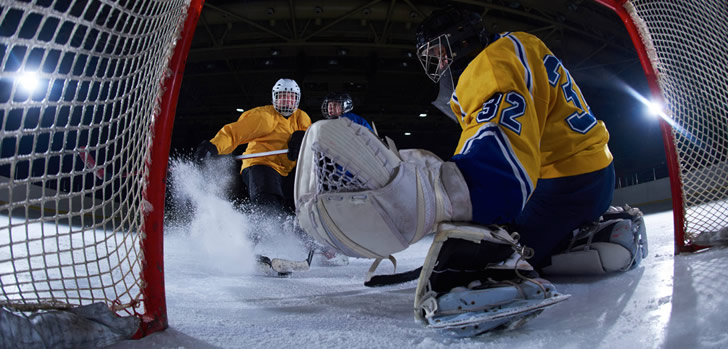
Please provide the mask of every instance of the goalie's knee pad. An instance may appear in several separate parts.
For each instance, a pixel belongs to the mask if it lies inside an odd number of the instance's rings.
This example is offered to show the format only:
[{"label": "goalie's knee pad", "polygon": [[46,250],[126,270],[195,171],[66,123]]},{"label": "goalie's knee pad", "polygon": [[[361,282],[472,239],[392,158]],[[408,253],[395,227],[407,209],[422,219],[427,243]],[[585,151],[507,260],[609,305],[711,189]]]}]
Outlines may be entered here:
[{"label": "goalie's knee pad", "polygon": [[323,244],[337,249],[349,256],[369,258],[384,258],[402,250],[433,231],[438,222],[454,220],[470,220],[472,208],[467,187],[461,173],[453,163],[445,163],[432,153],[418,150],[403,150],[399,152],[384,143],[367,129],[344,118],[316,122],[307,131],[302,143],[296,174],[295,191],[297,217],[302,228]]},{"label": "goalie's knee pad", "polygon": [[564,252],[551,256],[552,264],[542,270],[549,274],[602,274],[610,272],[630,270],[636,268],[647,255],[648,249],[646,233],[642,212],[638,209],[626,205],[622,207],[612,207],[601,217],[599,222],[576,230],[568,248]]}]

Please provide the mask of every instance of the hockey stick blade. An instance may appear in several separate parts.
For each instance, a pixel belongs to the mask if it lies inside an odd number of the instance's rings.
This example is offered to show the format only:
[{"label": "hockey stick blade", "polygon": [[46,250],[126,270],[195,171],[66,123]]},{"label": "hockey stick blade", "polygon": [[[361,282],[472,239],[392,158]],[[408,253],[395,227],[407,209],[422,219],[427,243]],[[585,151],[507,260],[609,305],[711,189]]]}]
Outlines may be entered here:
[{"label": "hockey stick blade", "polygon": [[307,271],[310,267],[310,260],[311,252],[306,260],[299,261],[277,258],[271,258],[261,255],[256,255],[256,261],[261,268],[277,273],[277,276],[282,277],[286,277],[295,271]]},{"label": "hockey stick blade", "polygon": [[418,268],[405,272],[393,274],[377,275],[372,276],[369,280],[365,281],[364,284],[367,287],[377,287],[390,285],[399,284],[415,280],[418,278],[421,273],[422,267],[418,267]]}]

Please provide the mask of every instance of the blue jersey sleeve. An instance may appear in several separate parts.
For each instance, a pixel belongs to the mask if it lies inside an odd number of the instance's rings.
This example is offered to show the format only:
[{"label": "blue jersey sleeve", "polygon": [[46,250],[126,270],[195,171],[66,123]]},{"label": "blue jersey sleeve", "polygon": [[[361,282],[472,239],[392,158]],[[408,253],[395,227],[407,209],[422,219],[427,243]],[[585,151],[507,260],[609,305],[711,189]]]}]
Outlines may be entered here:
[{"label": "blue jersey sleeve", "polygon": [[534,185],[514,152],[508,139],[499,126],[493,123],[485,123],[478,130],[475,135],[468,140],[460,153],[452,158],[462,173],[468,186],[473,208],[473,221],[482,224],[504,224],[513,221],[521,212],[534,189]]}]

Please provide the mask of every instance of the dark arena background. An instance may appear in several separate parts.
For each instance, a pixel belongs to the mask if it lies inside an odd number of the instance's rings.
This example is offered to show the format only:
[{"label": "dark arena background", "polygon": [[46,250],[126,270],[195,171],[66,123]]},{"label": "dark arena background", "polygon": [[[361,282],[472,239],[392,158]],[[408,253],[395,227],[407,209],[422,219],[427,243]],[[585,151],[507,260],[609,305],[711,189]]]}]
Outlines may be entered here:
[{"label": "dark arena background", "polygon": [[555,1],[244,1],[211,0],[205,2],[189,53],[176,114],[172,142],[172,154],[190,154],[202,140],[211,139],[224,124],[236,121],[241,111],[271,103],[271,89],[276,80],[286,77],[295,79],[303,89],[300,108],[308,113],[314,122],[321,119],[320,105],[325,95],[333,91],[348,92],[354,100],[354,112],[374,123],[380,135],[392,138],[399,148],[425,148],[447,160],[454,153],[460,130],[457,124],[430,103],[437,97],[438,86],[429,80],[415,56],[415,31],[422,19],[434,10],[452,4],[468,7],[482,14],[490,32],[523,31],[537,35],[564,62],[581,89],[595,116],[606,123],[611,135],[609,146],[614,154],[618,185],[625,186],[668,176],[658,119],[650,116],[645,105],[630,94],[630,90],[649,97],[643,71],[623,23],[612,11],[595,2],[575,0]]}]

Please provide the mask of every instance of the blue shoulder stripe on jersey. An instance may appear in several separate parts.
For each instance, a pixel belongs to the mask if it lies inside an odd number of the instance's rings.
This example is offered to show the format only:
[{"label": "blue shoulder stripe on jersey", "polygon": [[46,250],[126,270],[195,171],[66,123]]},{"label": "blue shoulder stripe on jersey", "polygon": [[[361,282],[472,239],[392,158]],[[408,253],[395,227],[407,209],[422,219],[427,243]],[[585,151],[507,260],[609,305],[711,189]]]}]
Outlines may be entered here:
[{"label": "blue shoulder stripe on jersey", "polygon": [[511,34],[511,32],[504,32],[502,33],[496,34],[497,39],[498,38],[502,38]]},{"label": "blue shoulder stripe on jersey", "polygon": [[[510,143],[498,125],[490,122],[482,125],[475,135],[468,139],[464,144],[460,154],[458,165],[463,170],[462,166],[468,167],[462,162],[473,161],[484,162],[486,171],[489,168],[495,171],[510,173],[510,176],[515,179],[518,187],[517,191],[521,193],[520,208],[522,210],[534,189],[534,186],[529,177],[527,172],[513,151]],[[477,178],[485,179],[490,175],[486,173],[477,174]],[[485,167],[481,164],[478,168],[482,169]]]},{"label": "blue shoulder stripe on jersey", "polygon": [[451,97],[451,100],[457,105],[460,110],[461,117],[461,121],[465,122],[464,121],[464,119],[466,115],[465,111],[463,110],[461,104],[460,106],[459,101],[456,95],[455,91],[454,91]]},{"label": "blue shoulder stripe on jersey", "polygon": [[516,53],[524,68],[525,72],[525,79],[526,85],[532,97],[533,97],[533,91],[532,72],[528,62],[523,44],[514,36],[508,33],[507,37],[513,42]]}]

